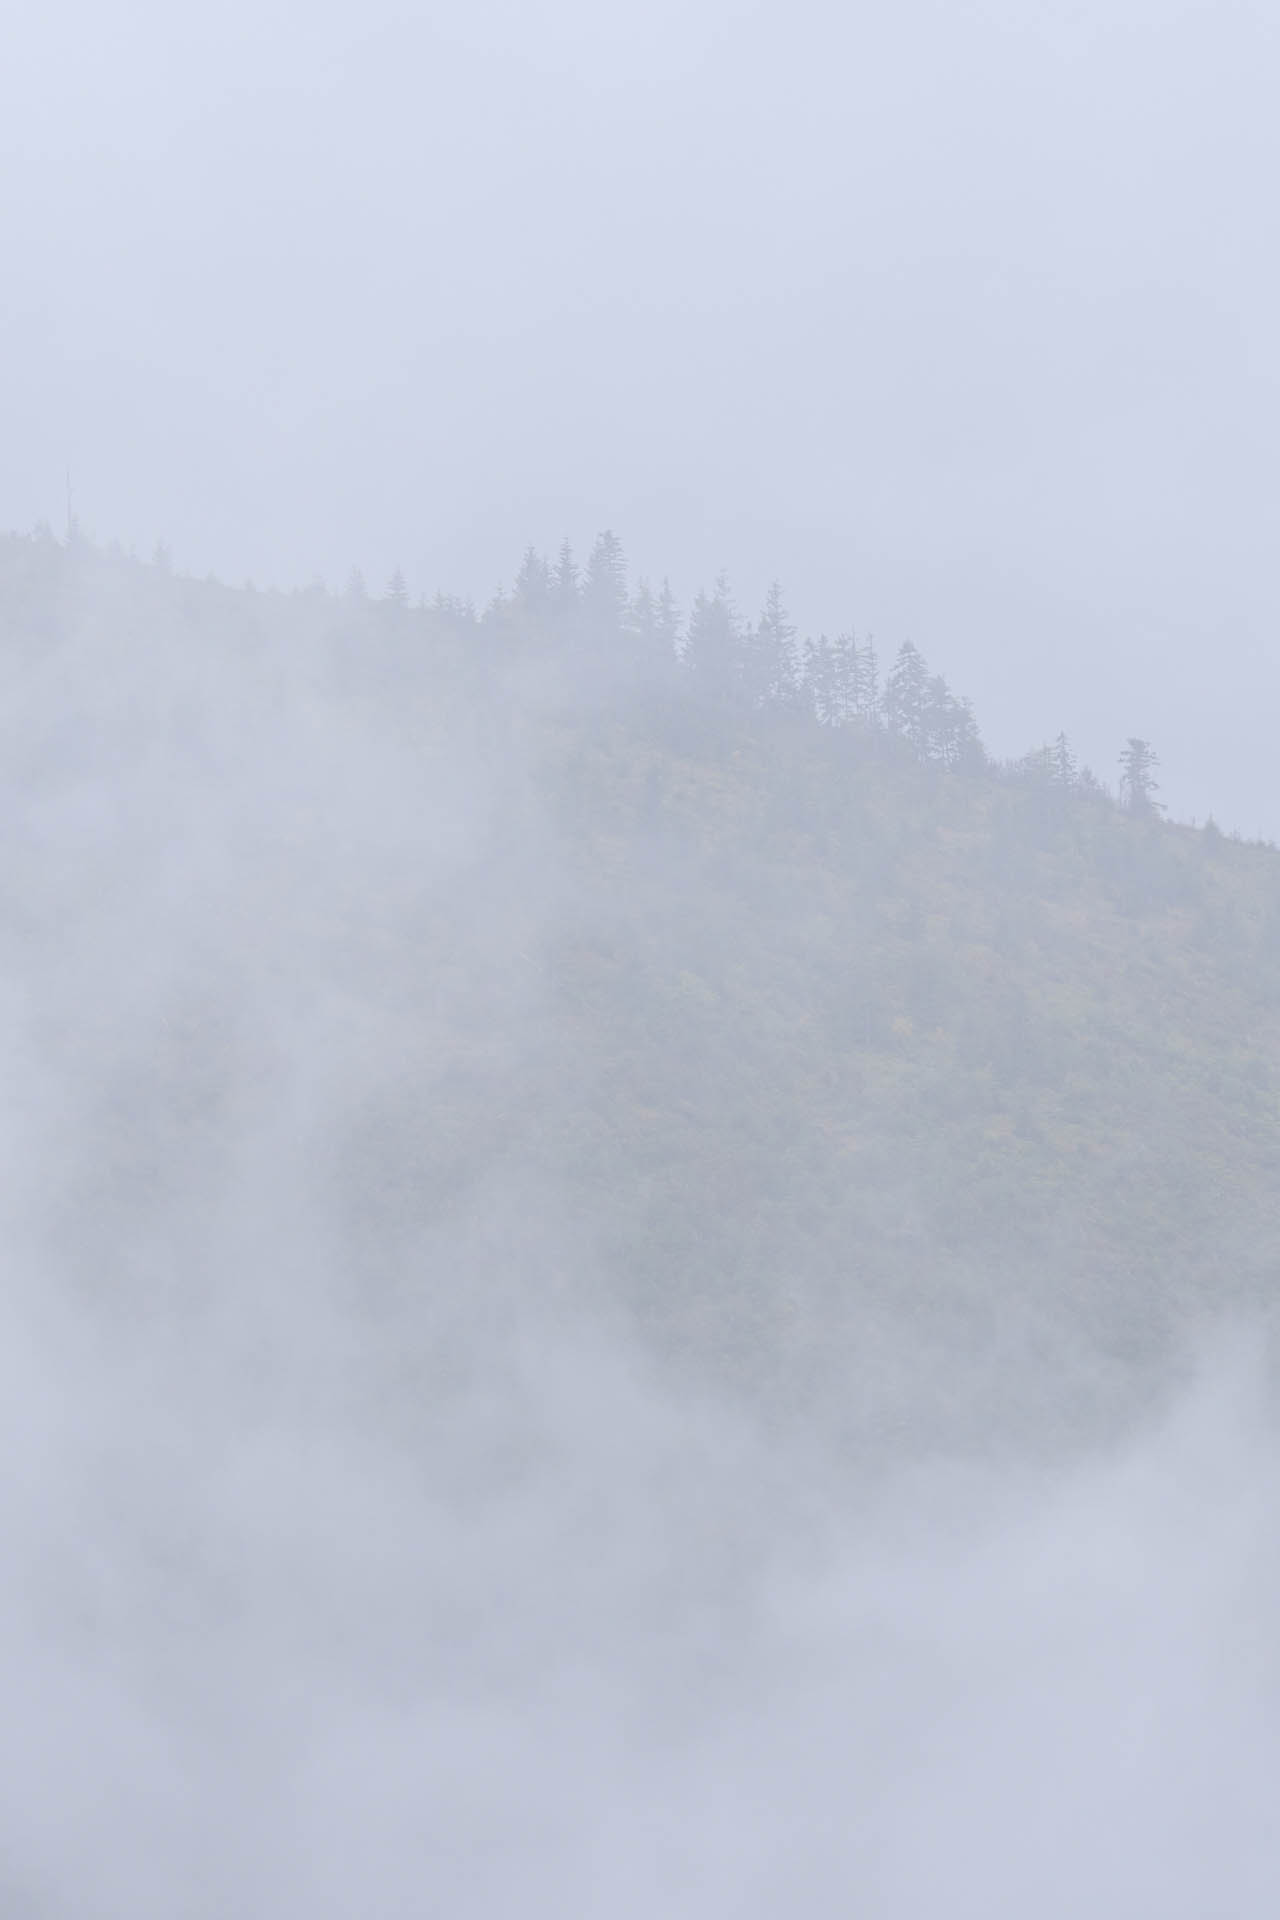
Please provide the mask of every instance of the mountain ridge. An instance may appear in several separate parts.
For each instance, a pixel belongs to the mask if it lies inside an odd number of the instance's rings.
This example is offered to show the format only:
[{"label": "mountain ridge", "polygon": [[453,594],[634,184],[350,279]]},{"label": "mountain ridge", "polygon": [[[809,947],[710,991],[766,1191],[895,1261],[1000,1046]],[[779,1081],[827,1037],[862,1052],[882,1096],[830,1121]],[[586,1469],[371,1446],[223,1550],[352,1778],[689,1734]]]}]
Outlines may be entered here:
[{"label": "mountain ridge", "polygon": [[[1191,1333],[1239,1313],[1270,1314],[1280,1250],[1280,1191],[1274,1177],[1280,1094],[1280,861],[1271,849],[1161,820],[1153,803],[1120,808],[1095,783],[1054,781],[1051,758],[1013,770],[931,753],[862,714],[821,726],[793,699],[747,701],[634,644],[620,601],[566,631],[506,602],[484,617],[318,593],[248,594],[55,543],[7,541],[0,550],[0,612],[10,713],[35,675],[50,748],[11,720],[11,816],[21,818],[36,785],[116,803],[128,752],[156,758],[156,793],[178,800],[191,782],[229,828],[217,868],[236,911],[211,964],[215,1001],[268,928],[299,988],[391,1048],[333,1111],[308,1167],[323,1233],[410,1295],[450,1236],[463,1234],[502,1285],[621,1323],[657,1361],[791,1422],[815,1421],[839,1447],[1068,1444],[1127,1421],[1176,1376]],[[151,1157],[153,1186],[180,1151],[155,1104],[211,1074],[228,1102],[241,1065],[196,1066],[208,1042],[195,1015],[159,1094],[141,1067],[124,1072],[120,1128],[93,1189],[133,1232],[132,1157]],[[199,1125],[218,1139],[233,1123],[215,1114]]]}]

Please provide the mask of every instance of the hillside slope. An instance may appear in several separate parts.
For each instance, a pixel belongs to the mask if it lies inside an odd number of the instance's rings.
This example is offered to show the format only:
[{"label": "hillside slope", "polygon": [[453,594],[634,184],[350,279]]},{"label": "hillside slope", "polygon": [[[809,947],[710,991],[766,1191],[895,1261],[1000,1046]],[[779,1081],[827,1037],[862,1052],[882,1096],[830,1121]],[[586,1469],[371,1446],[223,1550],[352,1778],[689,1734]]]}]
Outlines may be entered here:
[{"label": "hillside slope", "polygon": [[1080,1440],[1121,1423],[1174,1376],[1190,1335],[1241,1308],[1269,1308],[1280,1251],[1280,856],[1119,810],[1099,797],[922,764],[873,728],[708,706],[674,670],[617,666],[585,636],[568,652],[533,624],[198,584],[78,547],[11,539],[0,547],[0,643],[9,837],[4,968],[23,1017],[7,1124],[31,1152],[29,1238],[63,1283],[116,1312],[201,1309],[245,1263],[309,1260],[316,1283],[397,1324],[425,1381],[476,1362],[453,1335],[481,1298],[495,1326],[513,1312],[603,1318],[668,1366],[850,1447]]}]

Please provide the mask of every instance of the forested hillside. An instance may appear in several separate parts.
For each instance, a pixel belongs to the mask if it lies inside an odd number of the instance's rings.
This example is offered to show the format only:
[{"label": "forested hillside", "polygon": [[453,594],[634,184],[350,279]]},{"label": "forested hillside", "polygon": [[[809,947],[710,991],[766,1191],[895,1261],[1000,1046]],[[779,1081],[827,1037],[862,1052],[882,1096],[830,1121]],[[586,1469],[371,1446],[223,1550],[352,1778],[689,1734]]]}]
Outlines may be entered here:
[{"label": "forested hillside", "polygon": [[[499,1321],[526,1308],[625,1326],[658,1362],[852,1447],[1086,1438],[1123,1422],[1174,1377],[1191,1331],[1272,1296],[1280,1246],[1280,859],[1273,850],[1162,820],[1148,742],[1127,742],[1119,797],[1079,770],[1064,739],[1010,768],[989,763],[974,715],[908,646],[884,669],[863,637],[799,639],[776,589],[757,622],[740,619],[723,584],[683,615],[668,591],[628,590],[620,547],[604,535],[585,569],[527,554],[514,589],[482,613],[447,599],[414,609],[398,576],[386,595],[235,591],[49,536],[0,544],[0,631],[7,835],[6,969],[16,982],[35,966],[62,986],[30,1044],[49,1095],[21,1122],[61,1280],[111,1312],[186,1310],[214,1286],[248,1163],[271,1164],[267,1215],[291,1192],[318,1272],[377,1316],[428,1311],[414,1363],[428,1380],[454,1364],[448,1300],[462,1270]],[[59,1076],[74,1072],[98,1087],[92,1125],[58,1107]],[[111,977],[92,978],[76,956],[106,952]]]}]

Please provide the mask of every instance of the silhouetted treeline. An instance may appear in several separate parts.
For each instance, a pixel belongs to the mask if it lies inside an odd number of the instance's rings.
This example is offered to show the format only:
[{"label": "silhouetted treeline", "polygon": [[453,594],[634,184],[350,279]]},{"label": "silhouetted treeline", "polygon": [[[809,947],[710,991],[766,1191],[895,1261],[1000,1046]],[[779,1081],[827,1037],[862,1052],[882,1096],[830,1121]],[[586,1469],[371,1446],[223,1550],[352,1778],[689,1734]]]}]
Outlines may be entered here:
[{"label": "silhouetted treeline", "polygon": [[[899,1327],[939,1368],[920,1436],[1041,1432],[1044,1370],[1088,1425],[1122,1414],[1137,1381],[1156,1380],[1185,1310],[1272,1297],[1280,1221],[1272,1123],[1280,1093],[1280,866],[1273,855],[1132,816],[1154,810],[1155,755],[1136,735],[1123,748],[1122,812],[1083,771],[1064,736],[1011,766],[990,762],[967,707],[908,645],[883,665],[863,632],[804,639],[776,586],[747,620],[722,580],[681,611],[667,586],[633,586],[612,535],[586,557],[525,555],[517,582],[480,610],[456,599],[421,605],[398,572],[385,591],[231,587],[50,535],[0,539],[0,683],[12,888],[5,949],[28,973],[103,950],[110,968],[59,997],[49,1045],[99,1034],[118,979],[150,1010],[135,1056],[108,1063],[85,1160],[58,1199],[79,1284],[111,1298],[151,1282],[153,1194],[202,1225],[257,1089],[277,1081],[275,1021],[318,1020],[307,1070],[354,1080],[314,1147],[321,1238],[374,1304],[423,1295],[421,1261],[464,1221],[519,1295],[598,1302],[656,1356],[859,1448],[876,1446],[893,1403],[882,1330]],[[209,901],[187,975],[165,1001],[152,988],[150,935],[183,929],[207,873]],[[236,1017],[247,975],[267,981],[270,998],[244,1034]],[[963,1363],[981,1385],[951,1403],[948,1386]]]},{"label": "silhouetted treeline", "polygon": [[[371,596],[362,571],[353,567],[337,599],[351,610],[376,610],[398,619],[422,618],[458,637],[474,631],[479,645],[499,637],[516,644],[534,642],[570,658],[585,683],[597,678],[662,683],[728,715],[861,733],[869,747],[969,776],[981,776],[1039,790],[1049,801],[1069,795],[1119,805],[1133,815],[1155,817],[1162,811],[1155,770],[1159,762],[1148,740],[1132,735],[1121,752],[1115,793],[1079,762],[1064,734],[1016,760],[1000,761],[988,755],[971,702],[955,693],[909,638],[883,667],[873,636],[849,629],[802,638],[788,613],[780,583],[773,582],[755,620],[738,611],[725,575],[697,593],[686,616],[665,577],[657,588],[643,577],[632,587],[622,543],[612,530],[603,531],[581,565],[566,539],[553,559],[528,546],[510,589],[497,592],[485,607],[442,592],[413,606],[404,574],[397,565],[380,596]],[[74,524],[63,547],[43,524],[31,541],[49,553],[96,552]],[[173,569],[169,548],[159,542],[151,564],[167,574]],[[101,558],[131,560],[115,545]]]},{"label": "silhouetted treeline", "polygon": [[[604,649],[641,670],[680,671],[690,691],[711,702],[746,713],[807,721],[822,727],[859,729],[928,765],[1101,800],[1113,798],[1096,775],[1079,763],[1065,735],[1015,761],[999,762],[989,757],[970,701],[955,694],[911,640],[905,640],[884,672],[873,637],[850,628],[833,636],[801,637],[787,610],[780,582],[773,582],[755,621],[740,614],[723,573],[710,591],[699,590],[685,619],[665,578],[657,590],[644,578],[631,590],[621,543],[611,529],[599,535],[582,569],[566,540],[554,561],[527,547],[511,591],[497,594],[482,614],[440,595],[432,604],[437,614],[486,626],[536,627],[564,641]],[[1136,815],[1158,814],[1156,756],[1147,741],[1131,736],[1120,758],[1119,803]],[[385,596],[394,604],[403,584],[397,572]]]}]

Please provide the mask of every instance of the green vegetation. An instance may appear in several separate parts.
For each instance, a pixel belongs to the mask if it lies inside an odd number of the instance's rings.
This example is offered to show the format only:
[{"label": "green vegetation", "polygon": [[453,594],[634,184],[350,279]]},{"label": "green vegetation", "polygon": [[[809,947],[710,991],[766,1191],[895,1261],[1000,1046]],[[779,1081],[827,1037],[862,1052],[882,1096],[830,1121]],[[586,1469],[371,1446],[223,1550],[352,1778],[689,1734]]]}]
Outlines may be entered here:
[{"label": "green vegetation", "polygon": [[[130,665],[222,650],[259,731],[291,703],[319,703],[426,766],[466,767],[486,821],[465,867],[411,911],[333,903],[334,926],[308,952],[326,970],[353,952],[342,990],[401,1023],[401,1069],[352,1100],[329,1161],[335,1220],[375,1220],[379,1245],[416,1273],[459,1221],[514,1244],[525,1283],[568,1312],[587,1302],[638,1329],[652,1352],[790,1418],[800,1408],[856,1447],[909,1418],[919,1440],[1038,1435],[1051,1443],[1119,1421],[1172,1377],[1188,1329],[1270,1299],[1280,1253],[1280,860],[1274,851],[1160,819],[1148,743],[1127,743],[1125,806],[1078,772],[1065,740],[1010,769],[989,765],[968,710],[909,653],[884,678],[860,642],[797,644],[777,593],[756,630],[735,619],[724,587],[700,599],[681,647],[670,593],[627,596],[617,543],[598,547],[581,585],[567,549],[555,567],[527,555],[516,592],[480,615],[451,601],[412,610],[398,576],[388,597],[235,593],[53,540],[9,540],[0,551],[4,672],[11,687],[89,619]],[[227,728],[186,702],[153,713],[157,728]]]}]

